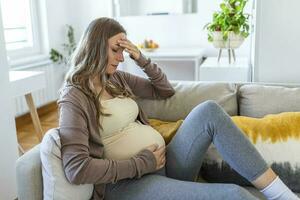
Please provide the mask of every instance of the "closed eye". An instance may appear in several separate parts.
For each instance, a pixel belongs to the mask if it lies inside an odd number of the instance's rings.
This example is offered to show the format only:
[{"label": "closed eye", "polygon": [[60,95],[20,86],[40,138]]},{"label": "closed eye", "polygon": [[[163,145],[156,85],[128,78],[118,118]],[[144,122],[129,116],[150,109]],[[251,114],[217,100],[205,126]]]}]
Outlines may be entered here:
[{"label": "closed eye", "polygon": [[112,48],[112,51],[116,53],[121,52],[119,53],[123,53],[124,49],[125,48],[120,47],[116,49]]}]

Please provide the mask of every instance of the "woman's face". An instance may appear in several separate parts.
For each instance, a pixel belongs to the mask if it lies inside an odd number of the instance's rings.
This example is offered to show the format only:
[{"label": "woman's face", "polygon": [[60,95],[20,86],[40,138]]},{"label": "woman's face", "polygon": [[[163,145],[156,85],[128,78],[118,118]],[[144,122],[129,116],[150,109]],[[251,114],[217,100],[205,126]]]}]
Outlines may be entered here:
[{"label": "woman's face", "polygon": [[118,40],[126,39],[126,34],[124,33],[119,33],[109,38],[108,43],[109,47],[108,48],[108,64],[106,69],[106,73],[110,75],[114,73],[116,71],[119,64],[119,63],[124,61],[124,57],[123,54],[124,48],[119,45]]}]

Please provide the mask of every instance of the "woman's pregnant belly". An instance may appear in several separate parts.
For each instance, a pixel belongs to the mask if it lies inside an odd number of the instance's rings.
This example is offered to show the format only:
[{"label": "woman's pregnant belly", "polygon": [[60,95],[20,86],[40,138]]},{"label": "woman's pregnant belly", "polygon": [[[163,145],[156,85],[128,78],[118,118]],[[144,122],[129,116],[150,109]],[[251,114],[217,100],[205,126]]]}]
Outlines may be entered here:
[{"label": "woman's pregnant belly", "polygon": [[130,125],[111,137],[105,138],[103,139],[104,149],[104,157],[109,159],[120,160],[128,159],[135,155],[143,149],[153,144],[157,144],[160,146],[164,146],[165,144],[163,137],[154,129],[150,126],[141,124],[133,121]]}]

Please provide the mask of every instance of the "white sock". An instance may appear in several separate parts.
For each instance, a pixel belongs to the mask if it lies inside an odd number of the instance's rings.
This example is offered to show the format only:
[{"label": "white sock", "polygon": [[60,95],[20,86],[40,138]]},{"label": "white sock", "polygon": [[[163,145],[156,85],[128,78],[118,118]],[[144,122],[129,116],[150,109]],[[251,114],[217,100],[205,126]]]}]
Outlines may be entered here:
[{"label": "white sock", "polygon": [[270,184],[263,189],[261,191],[268,200],[299,200],[299,198],[283,183],[281,179],[277,176]]}]

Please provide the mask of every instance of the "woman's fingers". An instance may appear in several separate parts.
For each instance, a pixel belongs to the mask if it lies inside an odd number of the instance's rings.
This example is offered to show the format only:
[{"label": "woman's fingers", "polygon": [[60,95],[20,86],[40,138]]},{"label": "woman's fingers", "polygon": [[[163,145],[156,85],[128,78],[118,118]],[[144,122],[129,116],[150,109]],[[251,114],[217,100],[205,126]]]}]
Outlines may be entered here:
[{"label": "woman's fingers", "polygon": [[132,55],[137,53],[133,51],[126,48],[125,49],[124,48],[125,52],[130,53],[128,54]]},{"label": "woman's fingers", "polygon": [[165,155],[165,146],[161,146],[163,147],[158,148],[155,153],[157,154],[157,165],[158,169],[163,167],[165,164],[165,158],[166,160]]},{"label": "woman's fingers", "polygon": [[166,147],[164,146],[159,147],[158,144],[155,144],[151,145],[145,148],[153,152],[153,154],[156,160],[156,169],[160,169],[161,168],[165,165],[166,159],[165,155]]},{"label": "woman's fingers", "polygon": [[124,48],[130,50],[134,52],[137,52],[138,51],[137,47],[136,47],[130,42],[125,41],[123,40],[119,40],[119,45]]},{"label": "woman's fingers", "polygon": [[166,160],[165,156],[164,155],[161,159],[161,163],[164,164]]},{"label": "woman's fingers", "polygon": [[158,169],[159,169],[165,166],[166,160],[167,159],[163,158],[160,163],[158,167]]},{"label": "woman's fingers", "polygon": [[157,150],[158,146],[158,144],[153,144],[145,148],[153,152],[155,152]]},{"label": "woman's fingers", "polygon": [[124,50],[129,53],[131,56],[132,57],[136,60],[139,59],[140,53],[139,49],[130,41],[126,39],[121,39],[123,40],[118,40],[120,46],[126,49]]},{"label": "woman's fingers", "polygon": [[161,147],[157,149],[157,151],[161,157],[162,156],[165,155],[165,146],[161,146]]},{"label": "woman's fingers", "polygon": [[123,40],[119,40],[119,45],[125,48],[131,49],[135,49],[135,47],[131,42]]}]

